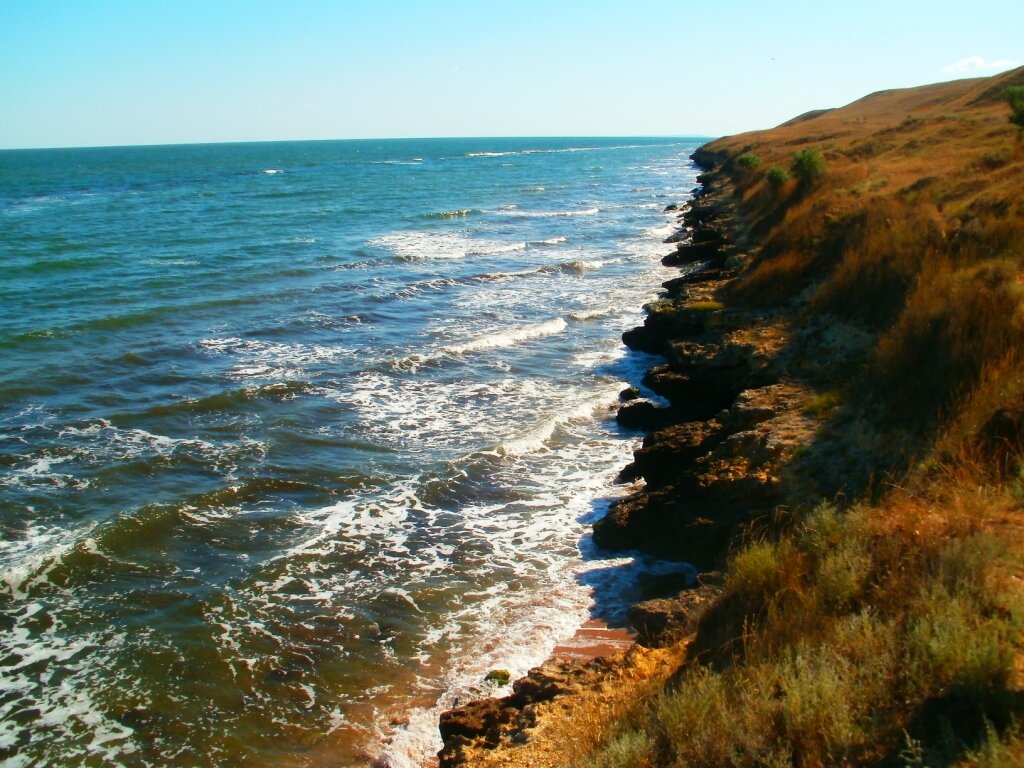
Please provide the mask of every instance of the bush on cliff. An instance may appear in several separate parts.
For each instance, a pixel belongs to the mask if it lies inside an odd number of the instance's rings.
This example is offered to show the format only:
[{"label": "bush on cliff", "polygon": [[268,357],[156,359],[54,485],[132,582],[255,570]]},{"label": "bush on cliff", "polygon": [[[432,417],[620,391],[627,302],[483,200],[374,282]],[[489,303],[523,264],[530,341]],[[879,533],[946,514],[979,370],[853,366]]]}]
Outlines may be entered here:
[{"label": "bush on cliff", "polygon": [[760,166],[761,160],[756,154],[747,152],[739,156],[736,161],[740,168],[747,172],[753,172]]},{"label": "bush on cliff", "polygon": [[779,166],[774,166],[769,168],[766,174],[766,178],[769,185],[773,191],[777,192],[790,180],[790,174],[783,168]]},{"label": "bush on cliff", "polygon": [[1016,281],[1018,266],[1010,260],[957,270],[947,267],[919,280],[899,318],[880,340],[869,384],[876,397],[885,405],[886,415],[898,423],[927,427],[948,420],[958,402],[977,387],[983,374],[1019,345],[1024,335],[1024,290]]},{"label": "bush on cliff", "polygon": [[1024,86],[1012,86],[1005,89],[1004,96],[1012,111],[1010,118],[1010,122],[1024,131]]},{"label": "bush on cliff", "polygon": [[[1006,121],[1024,130],[1023,69],[966,93],[960,83],[881,94],[828,114],[752,137],[720,140],[704,153],[733,175],[733,200],[757,240],[749,268],[713,298],[726,300],[735,318],[752,309],[779,310],[788,323],[788,371],[822,393],[806,406],[822,422],[817,438],[794,469],[788,504],[736,536],[721,594],[702,614],[685,663],[640,719],[632,719],[611,751],[590,756],[587,766],[822,766],[1024,766],[1024,600],[1018,582],[1024,567],[1024,223],[1024,157],[1006,144],[1017,132]],[[790,159],[801,189],[791,195],[786,168],[770,167],[764,185],[730,165],[755,142],[767,166]],[[838,487],[846,508],[827,504],[807,513],[817,493],[832,497]],[[813,472],[833,467],[837,485],[818,484]],[[791,151],[812,142],[829,148],[829,169],[818,150]]]},{"label": "bush on cliff", "polygon": [[827,173],[825,161],[818,150],[814,148],[809,148],[795,153],[791,166],[792,173],[797,178],[801,185],[807,186],[824,177]]},{"label": "bush on cliff", "polygon": [[[1009,497],[981,487],[968,494],[949,487],[946,493],[926,498],[904,493],[881,507],[860,506],[844,513],[832,505],[821,505],[781,539],[757,542],[732,558],[722,599],[706,614],[676,682],[655,701],[645,724],[587,759],[588,767],[619,768],[625,753],[630,765],[685,766],[951,765],[974,750],[999,751],[992,729],[1005,730],[1024,709],[1014,689],[1014,648],[1024,634],[1024,601],[1008,580],[1006,546],[983,529],[986,522],[1009,512]],[[908,746],[921,756],[919,762],[906,763]]]}]

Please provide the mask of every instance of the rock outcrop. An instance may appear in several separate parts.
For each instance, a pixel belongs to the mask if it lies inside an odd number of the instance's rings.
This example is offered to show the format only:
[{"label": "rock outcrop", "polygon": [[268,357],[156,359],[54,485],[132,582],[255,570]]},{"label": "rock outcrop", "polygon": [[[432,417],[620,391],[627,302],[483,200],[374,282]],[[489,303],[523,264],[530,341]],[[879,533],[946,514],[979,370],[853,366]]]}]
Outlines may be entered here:
[{"label": "rock outcrop", "polygon": [[[747,261],[730,197],[704,174],[705,187],[679,215],[680,229],[666,241],[676,243],[676,250],[661,260],[668,267],[679,267],[682,274],[664,282],[664,296],[648,305],[644,324],[622,335],[626,346],[665,357],[644,376],[642,384],[669,403],[665,406],[640,397],[634,388],[621,396],[616,418],[623,427],[648,432],[630,464],[621,471],[619,480],[636,486],[611,505],[607,515],[594,524],[594,542],[610,551],[638,550],[691,563],[706,571],[720,566],[731,545],[753,520],[768,514],[785,499],[785,477],[792,460],[814,437],[818,423],[806,410],[813,391],[798,378],[786,357],[787,334],[784,319],[764,311],[731,309],[720,300],[724,288]],[[515,683],[512,696],[473,702],[442,715],[441,730],[445,745],[440,755],[441,768],[465,765],[505,765],[497,758],[483,758],[496,748],[530,744],[541,713],[558,701],[585,701],[584,692],[605,685],[630,669],[644,648],[672,650],[680,659],[703,611],[719,594],[718,578],[705,572],[694,587],[638,602],[628,614],[638,634],[637,644],[624,658],[598,659],[585,664],[551,661]]]}]

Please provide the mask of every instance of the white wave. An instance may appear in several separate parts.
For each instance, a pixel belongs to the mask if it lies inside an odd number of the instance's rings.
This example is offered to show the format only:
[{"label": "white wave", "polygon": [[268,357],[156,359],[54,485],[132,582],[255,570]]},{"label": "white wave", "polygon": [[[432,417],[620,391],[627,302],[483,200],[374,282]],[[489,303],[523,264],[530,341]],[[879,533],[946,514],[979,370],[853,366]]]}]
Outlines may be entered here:
[{"label": "white wave", "polygon": [[208,442],[197,438],[173,438],[148,432],[140,428],[125,429],[114,426],[107,419],[99,419],[83,427],[65,426],[56,434],[61,441],[88,439],[89,444],[100,443],[105,447],[108,457],[118,460],[128,460],[144,454],[154,454],[166,457],[183,448],[210,455],[216,452],[215,446]]},{"label": "white wave", "polygon": [[621,309],[615,308],[600,308],[602,309],[582,310],[574,311],[569,313],[569,318],[577,322],[585,322],[612,316],[617,315],[621,313]]},{"label": "white wave", "polygon": [[236,380],[300,381],[305,379],[311,369],[350,358],[357,353],[352,348],[314,344],[290,344],[234,337],[218,338],[199,339],[198,346],[207,352],[234,358],[237,362],[226,374]]},{"label": "white wave", "polygon": [[0,477],[0,485],[6,485],[12,487],[26,487],[31,486],[37,488],[45,487],[60,488],[70,487],[78,489],[86,488],[89,484],[87,480],[77,480],[73,475],[56,471],[52,468],[70,461],[73,457],[69,455],[57,456],[24,457],[27,463],[22,466],[15,466],[7,473]]},{"label": "white wave", "polygon": [[[487,382],[469,379],[440,384],[417,377],[407,378],[369,371],[356,376],[343,390],[322,389],[322,395],[356,407],[361,427],[365,434],[380,443],[424,450],[469,451],[492,443],[496,435],[511,433],[518,414],[535,402],[556,394],[544,383],[508,376]],[[414,370],[425,361],[421,359],[407,362],[406,369]],[[486,407],[489,417],[481,419],[481,407]]]},{"label": "white wave", "polygon": [[[0,746],[27,745],[31,742],[34,754],[23,753],[6,761],[3,765],[42,765],[70,755],[78,755],[83,763],[102,765],[124,765],[124,758],[138,750],[132,742],[133,730],[107,715],[108,709],[94,700],[96,670],[112,667],[115,649],[123,645],[126,636],[109,627],[90,632],[68,631],[61,618],[77,603],[69,589],[58,592],[60,609],[56,610],[52,602],[24,599],[5,610],[5,618],[14,625],[0,636],[0,654],[15,662],[4,667],[4,676],[0,688],[4,694],[0,709]],[[45,742],[34,737],[40,733],[46,733]],[[46,757],[40,760],[39,748]]]},{"label": "white wave", "polygon": [[502,282],[523,277],[534,276],[547,273],[547,268],[542,267],[540,268],[512,271],[491,272],[483,273],[472,276],[469,280],[476,282],[485,283]]},{"label": "white wave", "polygon": [[33,525],[20,538],[6,538],[0,542],[0,594],[6,594],[16,600],[27,599],[29,590],[48,581],[48,575],[60,562],[65,555],[84,542],[93,524],[70,529]]},{"label": "white wave", "polygon": [[567,324],[563,318],[555,318],[545,322],[515,327],[483,335],[469,341],[443,347],[443,351],[450,354],[461,354],[511,346],[532,339],[560,333],[567,329]]},{"label": "white wave", "polygon": [[[248,438],[216,444],[194,437],[175,438],[146,431],[140,428],[121,428],[104,418],[88,422],[57,427],[38,427],[42,432],[37,439],[43,444],[60,444],[60,456],[49,455],[50,448],[43,447],[33,454],[22,457],[25,465],[16,465],[0,478],[0,486],[30,488],[34,491],[61,489],[82,490],[91,484],[89,476],[95,469],[157,456],[167,458],[185,456],[196,458],[219,470],[231,471],[242,457],[262,457],[268,448],[265,444]],[[0,554],[0,567],[4,560]]]},{"label": "white wave", "polygon": [[624,346],[613,348],[609,348],[584,352],[573,356],[572,363],[574,366],[585,370],[589,370],[601,366],[609,365],[622,359],[625,355],[626,351]]},{"label": "white wave", "polygon": [[387,249],[402,260],[442,260],[461,259],[471,256],[481,256],[519,251],[526,248],[526,242],[504,242],[479,238],[471,238],[460,233],[420,231],[395,232],[369,241],[371,245]]},{"label": "white wave", "polygon": [[475,255],[485,255],[514,252],[524,250],[528,244],[524,242],[518,242],[503,245],[499,244],[491,243],[481,246],[476,246],[466,251],[466,256]]},{"label": "white wave", "polygon": [[284,171],[280,169],[276,169],[270,168],[272,169],[265,169],[260,172],[264,174],[272,175],[284,173]]},{"label": "white wave", "polygon": [[542,269],[538,270],[545,273],[556,272],[581,274],[587,271],[599,270],[604,267],[610,265],[620,263],[621,259],[578,259],[571,261],[563,262],[553,266],[540,268]]},{"label": "white wave", "polygon": [[498,151],[483,151],[467,153],[463,157],[502,157],[514,155],[553,154],[599,151],[609,151],[640,148],[650,146],[673,146],[669,145],[624,145],[571,147],[563,148],[531,148],[520,150]]},{"label": "white wave", "polygon": [[649,240],[662,240],[669,235],[675,232],[678,227],[678,223],[674,219],[646,228],[643,232],[643,236]]},{"label": "white wave", "polygon": [[595,215],[600,212],[600,208],[596,207],[590,207],[583,209],[578,209],[558,211],[533,211],[523,210],[516,207],[505,209],[504,206],[501,210],[504,212],[513,212],[518,216],[532,218],[554,218]]},{"label": "white wave", "polygon": [[[578,259],[522,270],[491,272],[482,273],[473,276],[468,280],[484,283],[505,281],[522,277],[558,274],[581,274],[585,272],[599,270],[606,266],[621,263],[621,259]],[[554,244],[563,240],[556,239],[550,241]]]},{"label": "white wave", "polygon": [[612,402],[621,385],[617,383],[614,387],[606,388],[538,425],[528,432],[513,439],[502,442],[498,447],[499,454],[509,456],[517,456],[542,449],[558,428],[574,420],[592,417],[596,411]]}]

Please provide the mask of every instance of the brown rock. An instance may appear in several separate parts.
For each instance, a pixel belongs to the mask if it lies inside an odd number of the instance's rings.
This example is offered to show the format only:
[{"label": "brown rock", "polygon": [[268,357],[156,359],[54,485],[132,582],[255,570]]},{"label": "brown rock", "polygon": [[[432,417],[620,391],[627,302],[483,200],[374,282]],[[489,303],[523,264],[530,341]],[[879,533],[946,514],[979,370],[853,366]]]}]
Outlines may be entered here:
[{"label": "brown rock", "polygon": [[648,400],[634,400],[623,405],[616,413],[616,422],[626,428],[647,431],[660,428],[671,421],[671,414],[668,409],[658,406]]},{"label": "brown rock", "polygon": [[713,241],[703,243],[682,243],[678,245],[676,251],[665,256],[661,261],[662,265],[669,267],[674,266],[681,266],[716,260],[722,257],[721,246]]},{"label": "brown rock", "polygon": [[458,708],[444,712],[440,718],[440,730],[442,738],[447,742],[459,738],[467,739],[491,735],[496,739],[498,726],[511,722],[513,712],[503,699],[488,698],[470,702]]},{"label": "brown rock", "polygon": [[685,590],[674,597],[648,600],[636,604],[629,609],[628,615],[631,623],[638,633],[638,642],[648,647],[664,647],[680,641],[695,631],[700,617],[704,610],[721,591],[713,586],[695,589]]},{"label": "brown rock", "polygon": [[634,452],[634,461],[636,476],[644,478],[650,488],[672,483],[684,472],[691,469],[696,460],[711,450],[721,438],[719,424],[707,421],[694,421],[669,426],[650,433],[644,440],[641,448]]}]

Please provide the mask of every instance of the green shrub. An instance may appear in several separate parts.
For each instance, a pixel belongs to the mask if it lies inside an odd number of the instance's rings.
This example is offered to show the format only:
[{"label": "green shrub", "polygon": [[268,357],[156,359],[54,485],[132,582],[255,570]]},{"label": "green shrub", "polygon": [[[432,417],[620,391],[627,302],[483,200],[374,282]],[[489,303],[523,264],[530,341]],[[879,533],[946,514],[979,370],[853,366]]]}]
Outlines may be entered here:
[{"label": "green shrub", "polygon": [[824,417],[845,403],[845,395],[837,390],[831,390],[815,396],[805,405],[805,412],[815,417]]},{"label": "green shrub", "polygon": [[795,153],[791,168],[792,173],[802,185],[808,185],[825,176],[827,171],[824,159],[818,150],[813,148],[809,148]]},{"label": "green shrub", "polygon": [[986,728],[986,737],[979,749],[968,754],[969,765],[973,768],[1024,768],[1024,738],[1018,725],[1014,724],[1005,734],[1001,734],[989,723]]},{"label": "green shrub", "polygon": [[686,305],[686,309],[698,312],[709,312],[718,311],[724,309],[725,307],[724,303],[712,300],[706,300],[704,301],[695,301]]},{"label": "green shrub", "polygon": [[1011,123],[1017,126],[1024,132],[1024,86],[1010,86],[1004,92],[1004,97],[1011,109],[1013,113],[1009,118]]},{"label": "green shrub", "polygon": [[730,593],[754,597],[761,597],[773,594],[781,587],[783,575],[783,564],[787,557],[793,554],[788,542],[779,544],[766,541],[754,543],[738,553],[731,560],[727,583],[727,588]]},{"label": "green shrub", "polygon": [[741,155],[737,158],[737,164],[744,170],[750,172],[754,171],[760,166],[761,162],[760,158],[756,154],[747,152]]},{"label": "green shrub", "polygon": [[865,592],[865,582],[870,573],[871,560],[863,551],[845,547],[827,554],[818,565],[816,576],[817,580],[817,596],[823,612],[838,613],[855,604]]},{"label": "green shrub", "polygon": [[1013,669],[1013,652],[1008,642],[1008,622],[999,617],[991,618],[984,616],[976,602],[966,595],[954,594],[938,586],[928,593],[910,622],[908,629],[906,662],[907,694],[913,699],[923,700],[940,695],[953,685],[971,691],[980,699],[982,692],[993,692],[1006,687]]},{"label": "green shrub", "polygon": [[654,740],[647,733],[640,731],[628,731],[619,735],[582,763],[583,768],[634,768],[639,765],[649,757],[654,747]]},{"label": "green shrub", "polygon": [[766,179],[773,190],[777,191],[783,187],[790,179],[790,174],[783,168],[779,166],[773,166],[766,172]]}]

